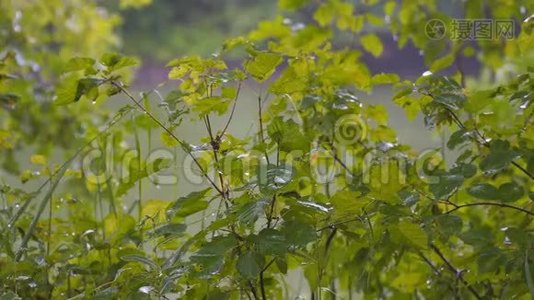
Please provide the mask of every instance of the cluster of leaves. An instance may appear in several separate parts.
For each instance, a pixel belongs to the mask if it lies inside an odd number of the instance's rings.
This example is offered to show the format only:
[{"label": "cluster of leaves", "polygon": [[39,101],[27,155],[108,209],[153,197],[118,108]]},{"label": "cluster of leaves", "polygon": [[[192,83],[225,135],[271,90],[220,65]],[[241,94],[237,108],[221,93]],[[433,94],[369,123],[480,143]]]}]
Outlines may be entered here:
[{"label": "cluster of leaves", "polygon": [[[454,42],[428,40],[421,31],[426,20],[443,17],[434,1],[407,2],[351,1],[280,0],[279,5],[285,16],[264,22],[247,35],[227,41],[216,57],[181,57],[168,63],[170,77],[176,88],[159,102],[158,109],[152,108],[152,92],[134,98],[126,86],[128,68],[136,60],[116,54],[83,53],[72,59],[61,59],[61,79],[43,95],[57,95],[52,102],[34,90],[43,82],[6,53],[2,61],[0,94],[7,121],[0,130],[0,150],[8,154],[29,145],[22,137],[37,137],[38,151],[30,160],[40,171],[17,171],[8,155],[4,169],[31,183],[40,177],[47,179],[35,193],[7,184],[2,185],[0,290],[5,298],[164,298],[174,296],[193,299],[230,298],[270,299],[294,296],[295,281],[304,278],[310,298],[363,296],[370,298],[521,298],[534,293],[532,235],[534,162],[534,72],[524,66],[532,61],[533,23],[527,18],[517,39],[508,41]],[[467,47],[479,47],[481,61],[490,74],[508,73],[497,81],[484,82],[466,77],[460,67],[449,77],[428,73],[412,82],[393,74],[373,74],[361,59],[363,51],[379,57],[384,50],[380,36],[367,30],[368,23],[396,33],[401,47],[410,41],[423,51],[433,73],[452,66]],[[162,143],[189,156],[205,182],[201,189],[174,199],[143,199],[142,180],[174,162],[141,160],[140,131],[160,131]],[[437,131],[452,129],[445,145],[457,155],[455,161],[442,161],[434,154],[423,158],[397,140],[384,107],[358,99],[362,92],[371,92],[376,85],[390,85],[397,91],[392,100],[405,109],[411,119],[423,114],[426,126]],[[130,154],[128,180],[124,180],[116,167],[103,180],[72,163],[91,146],[102,151],[113,146],[113,161],[122,161]],[[240,138],[229,131],[239,101],[256,101],[258,106],[256,132]],[[176,135],[185,117],[205,125],[204,146],[193,146]],[[99,104],[119,93],[131,104],[110,115]],[[58,143],[55,139],[65,139],[67,161],[59,167],[47,161]],[[38,132],[26,132],[25,121],[69,116],[73,122],[30,127]],[[489,8],[497,8],[499,17],[515,17],[522,8],[518,2],[503,10],[490,0]],[[357,44],[339,48],[331,40],[341,32],[352,34]],[[261,87],[253,99],[240,98],[242,85],[254,82]],[[224,59],[238,50],[248,55],[241,65],[229,68]],[[294,10],[313,10],[313,18],[304,23],[290,21]],[[108,170],[110,162],[99,158],[91,170]],[[479,1],[465,1],[466,14],[470,16]],[[225,117],[224,125],[216,129],[214,117]],[[137,149],[132,153],[125,146],[133,138]],[[13,9],[9,25],[16,23],[17,13]],[[136,186],[138,200],[129,205]],[[41,202],[34,207],[33,200],[41,196]],[[453,59],[439,60],[444,55]]]}]

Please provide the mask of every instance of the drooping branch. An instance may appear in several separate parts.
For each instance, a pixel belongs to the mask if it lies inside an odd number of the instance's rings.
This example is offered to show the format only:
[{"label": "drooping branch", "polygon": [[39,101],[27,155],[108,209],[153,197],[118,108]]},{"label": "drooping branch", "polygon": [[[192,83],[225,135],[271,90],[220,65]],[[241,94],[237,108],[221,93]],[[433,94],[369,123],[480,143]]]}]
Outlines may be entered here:
[{"label": "drooping branch", "polygon": [[433,251],[438,255],[445,264],[450,271],[464,284],[473,295],[476,299],[482,299],[482,298],[474,288],[467,282],[463,276],[462,271],[453,266],[451,262],[446,258],[436,245],[432,244],[430,246]]},{"label": "drooping branch", "polygon": [[451,202],[446,203],[455,206],[452,209],[447,211],[446,214],[449,214],[455,211],[466,207],[481,206],[493,206],[505,208],[512,209],[522,212],[528,215],[534,215],[534,212],[528,210],[520,207],[498,202],[479,202],[463,204],[455,204]]}]

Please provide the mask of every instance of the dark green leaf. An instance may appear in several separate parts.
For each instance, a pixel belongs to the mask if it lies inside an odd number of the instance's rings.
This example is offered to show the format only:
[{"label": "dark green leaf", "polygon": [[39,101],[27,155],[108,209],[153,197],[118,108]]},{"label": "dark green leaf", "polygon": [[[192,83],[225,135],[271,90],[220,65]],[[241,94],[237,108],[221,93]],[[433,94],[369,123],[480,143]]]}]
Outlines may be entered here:
[{"label": "dark green leaf", "polygon": [[455,235],[459,234],[461,232],[463,224],[462,220],[460,217],[452,215],[441,215],[435,218],[435,220],[440,232],[443,232],[446,236]]},{"label": "dark green leaf", "polygon": [[435,97],[434,100],[436,102],[443,105],[448,108],[452,110],[456,110],[462,108],[464,104],[465,100],[466,99],[462,96],[456,94],[450,93],[444,93],[446,94],[441,94]]},{"label": "dark green leaf", "polygon": [[453,150],[458,146],[468,141],[470,137],[471,134],[464,129],[460,129],[452,134],[449,139],[447,143],[447,147],[452,150]]},{"label": "dark green leaf", "polygon": [[287,242],[284,234],[278,230],[272,229],[266,229],[261,230],[256,239],[256,245],[258,249],[259,253],[266,255],[280,255],[284,254],[287,250]]},{"label": "dark green leaf", "polygon": [[203,269],[203,273],[207,274],[211,274],[219,271],[222,266],[224,262],[225,254],[230,250],[237,246],[238,242],[235,237],[231,236],[223,236],[219,237],[215,237],[214,239],[203,246],[195,253],[191,257],[191,262],[197,263],[201,265]]},{"label": "dark green leaf", "polygon": [[248,279],[254,279],[259,275],[262,270],[264,263],[264,257],[255,252],[250,251],[242,255],[240,255],[237,261],[236,266],[237,269],[242,276]]},{"label": "dark green leaf", "polygon": [[430,185],[430,190],[436,199],[442,199],[447,197],[463,184],[464,178],[462,175],[454,174],[445,174],[437,178],[438,182]]},{"label": "dark green leaf", "polygon": [[168,207],[167,212],[167,217],[186,217],[193,214],[206,209],[208,207],[208,203],[205,198],[211,190],[210,188],[197,192],[193,192],[184,197],[180,198]]},{"label": "dark green leaf", "polygon": [[467,189],[468,193],[473,196],[480,199],[492,200],[496,200],[499,197],[497,188],[490,184],[484,183],[480,183],[472,186]]},{"label": "dark green leaf", "polygon": [[284,224],[282,231],[284,234],[288,243],[290,246],[299,247],[305,246],[309,243],[313,241],[317,238],[317,232],[313,227],[308,224],[303,223],[295,221],[289,221]]},{"label": "dark green leaf", "polygon": [[513,202],[518,200],[524,195],[524,191],[523,187],[518,184],[514,182],[508,182],[501,185],[500,186],[498,190],[498,199],[503,202]]},{"label": "dark green leaf", "polygon": [[165,237],[183,234],[185,231],[187,227],[185,224],[174,224],[170,223],[172,224],[166,224],[155,229],[154,231],[154,235],[160,235]]}]

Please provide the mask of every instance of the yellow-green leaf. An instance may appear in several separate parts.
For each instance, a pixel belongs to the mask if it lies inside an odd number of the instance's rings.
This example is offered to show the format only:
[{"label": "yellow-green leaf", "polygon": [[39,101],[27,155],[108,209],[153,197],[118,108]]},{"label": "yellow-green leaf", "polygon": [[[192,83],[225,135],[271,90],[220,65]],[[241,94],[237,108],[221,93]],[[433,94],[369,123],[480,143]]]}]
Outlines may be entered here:
[{"label": "yellow-green leaf", "polygon": [[361,40],[362,45],[365,50],[370,53],[375,57],[376,57],[380,56],[383,51],[383,46],[382,42],[379,37],[375,34],[367,34],[362,37]]}]

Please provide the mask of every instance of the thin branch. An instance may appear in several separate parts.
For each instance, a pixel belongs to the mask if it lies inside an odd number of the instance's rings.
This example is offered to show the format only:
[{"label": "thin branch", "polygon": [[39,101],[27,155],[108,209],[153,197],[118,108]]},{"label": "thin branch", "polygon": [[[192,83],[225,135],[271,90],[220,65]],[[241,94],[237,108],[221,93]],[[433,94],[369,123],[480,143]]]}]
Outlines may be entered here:
[{"label": "thin branch", "polygon": [[[267,228],[270,228],[274,213],[274,210],[277,198],[276,197],[276,193],[275,193],[272,198],[270,206],[270,211],[268,216],[267,217]],[[277,144],[276,166],[277,166],[278,169],[280,162],[280,149]]]},{"label": "thin branch", "polygon": [[224,201],[225,200],[229,200],[229,196],[227,188],[225,186],[224,178],[222,173],[220,169],[219,168],[219,160],[218,153],[219,145],[219,141],[216,140],[213,134],[213,130],[212,129],[210,120],[208,115],[206,115],[204,119],[205,120],[206,128],[208,132],[210,138],[210,142],[215,162],[215,171],[217,172],[220,184],[221,191],[223,192],[221,195]]},{"label": "thin branch", "polygon": [[255,300],[258,300],[259,299],[256,288],[254,287],[253,283],[249,280],[248,279],[248,284],[251,291],[253,295]]},{"label": "thin branch", "polygon": [[353,222],[357,221],[361,221],[361,217],[359,215],[358,217],[343,221],[338,221],[340,222],[330,224],[326,226],[320,228],[316,230],[316,232],[320,232],[325,230],[328,229],[333,229],[340,225],[342,225]]},{"label": "thin branch", "polygon": [[114,81],[110,82],[115,86],[133,102],[140,109],[161,128],[173,138],[192,159],[199,169],[201,173],[208,181],[213,187],[220,195],[224,195],[224,193],[215,183],[209,176],[200,163],[190,150],[188,145],[177,137],[174,133],[149,112],[125,89],[121,83]]},{"label": "thin branch", "polygon": [[[418,254],[423,260],[433,271],[436,275],[437,276],[441,276],[442,274],[442,272],[429,260],[423,253],[419,252]],[[454,292],[454,288],[452,286],[448,285],[448,288],[453,292]]]},{"label": "thin branch", "polygon": [[241,82],[239,82],[236,94],[231,112],[229,117],[222,131],[218,136],[219,138],[223,137],[227,130],[233,118],[236,107],[241,88]]},{"label": "thin branch", "polygon": [[260,286],[262,298],[262,300],[267,300],[265,288],[264,277],[264,272],[262,271],[259,276],[260,280]]},{"label": "thin branch", "polygon": [[[477,128],[474,128],[474,131],[478,138],[479,139],[474,139],[477,143],[489,148],[490,144],[488,143],[484,137]],[[454,121],[460,128],[465,130],[466,128],[465,126],[458,117],[451,109],[447,108],[446,109],[452,117]],[[516,162],[512,161],[511,163],[522,172],[526,175],[532,179],[534,179],[534,174],[532,174]]]},{"label": "thin branch", "polygon": [[[76,152],[65,161],[45,180],[33,194],[39,194],[48,184],[52,182],[53,178],[57,176],[61,171],[63,169],[73,162],[76,157],[87,147],[107,133],[107,131],[121,120],[129,111],[125,113],[121,111],[116,114],[107,125],[106,129],[100,132],[94,137],[80,148],[76,150]],[[32,201],[35,197],[32,197],[27,200],[24,203],[8,222],[8,227],[13,226],[30,205]]]},{"label": "thin branch", "polygon": [[262,272],[264,272],[274,263],[275,259],[276,258],[272,258],[266,265],[262,270]]},{"label": "thin branch", "polygon": [[513,209],[524,213],[530,215],[534,215],[534,212],[528,210],[523,208],[503,203],[493,202],[479,202],[464,204],[455,204],[451,202],[447,202],[447,203],[452,205],[455,207],[444,214],[448,214],[453,212],[462,208],[476,206],[495,206],[505,208]]},{"label": "thin branch", "polygon": [[425,262],[425,263],[429,265],[432,270],[433,270],[436,275],[441,275],[441,271],[426,257],[421,253],[419,253],[419,255]]},{"label": "thin branch", "polygon": [[[262,115],[262,101],[261,96],[258,96],[258,109],[259,129],[259,134],[262,144],[265,144],[264,129]],[[265,157],[268,165],[270,164],[268,154],[266,148],[265,150]]]},{"label": "thin branch", "polygon": [[463,278],[462,271],[454,267],[452,264],[434,244],[431,244],[430,246],[434,252],[438,255],[448,268],[468,289],[475,297],[477,299],[482,299],[482,298],[474,288]]}]

